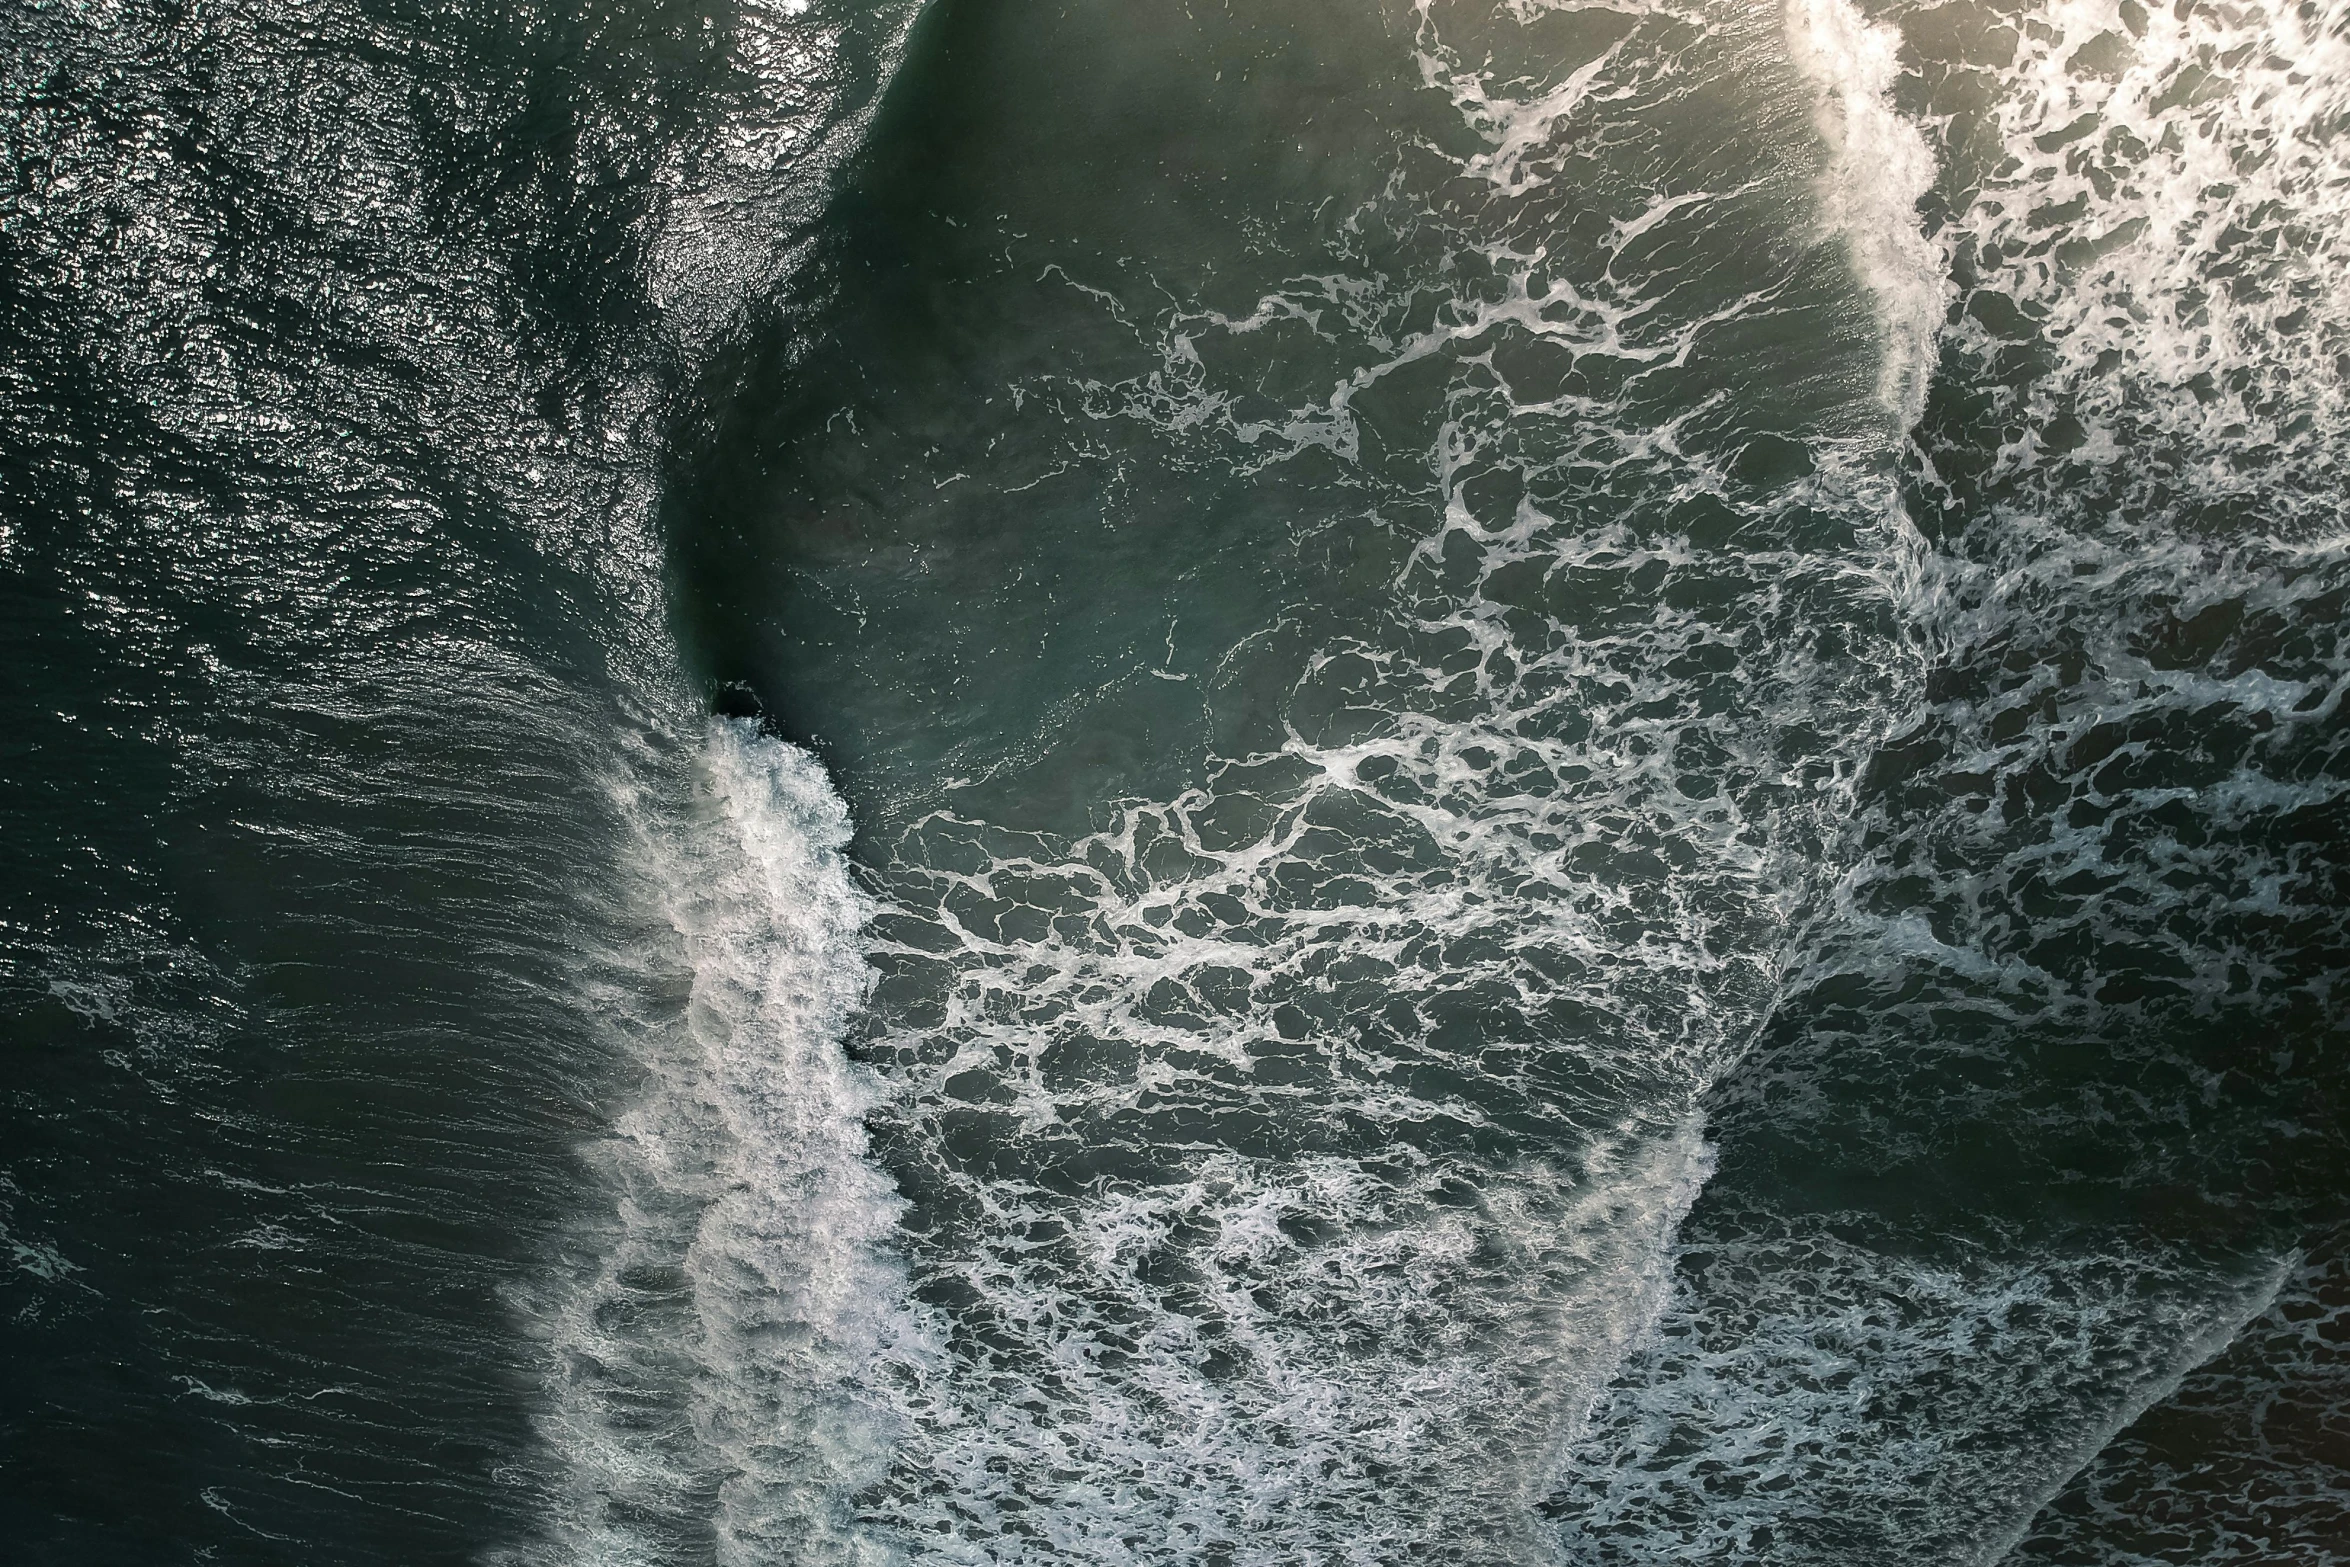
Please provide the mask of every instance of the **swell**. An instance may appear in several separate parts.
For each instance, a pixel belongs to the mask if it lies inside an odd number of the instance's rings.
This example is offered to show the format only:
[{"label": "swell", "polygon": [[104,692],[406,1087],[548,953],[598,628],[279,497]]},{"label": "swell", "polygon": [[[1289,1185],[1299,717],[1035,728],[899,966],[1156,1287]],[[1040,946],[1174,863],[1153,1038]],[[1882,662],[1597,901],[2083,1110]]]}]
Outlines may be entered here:
[{"label": "swell", "polygon": [[[1585,1413],[1664,1302],[1675,1230],[1710,1168],[1698,1099],[1760,1028],[1909,655],[1893,604],[1906,563],[1876,390],[1885,345],[1834,249],[1785,214],[1815,207],[1812,106],[1766,19],[1645,9],[1408,16],[1402,31],[1253,14],[1159,53],[1088,11],[1038,30],[1011,6],[943,14],[907,120],[883,123],[810,297],[825,305],[740,357],[679,540],[705,646],[817,744],[851,791],[880,908],[869,947],[880,981],[851,1041],[891,1089],[872,1115],[876,1155],[908,1200],[898,1240],[935,1369],[888,1385],[902,1435],[893,1463],[858,1500],[876,1535],[917,1560],[1534,1559]],[[1170,180],[1162,211],[1115,172],[1098,127],[1168,127],[1170,167],[1201,122],[1247,137],[1294,130],[1285,76],[1346,67],[1304,166],[1233,159],[1231,184]],[[1734,159],[1684,141],[1692,113],[1729,104],[1761,127]],[[1228,244],[1277,216],[1316,236],[1310,251]]]},{"label": "swell", "polygon": [[[8,1178],[24,1332],[91,1319],[154,1352],[155,1386],[74,1426],[95,1537],[109,1448],[190,1457],[188,1495],[123,1502],[153,1539],[411,1558],[499,1539],[528,1561],[1489,1562],[1730,1554],[1799,1562],[2163,1550],[2152,1494],[2187,1498],[2245,1560],[2261,1530],[2160,1416],[2223,1410],[2227,1473],[2269,1483],[2290,1451],[2300,1538],[2341,1537],[2323,1422],[2276,1419],[2329,1387],[2309,1314],[2339,1302],[2342,756],[2341,17],[2320,9],[1918,8],[1515,5],[1485,17],[1431,3],[1350,13],[960,6],[876,114],[910,14],[771,5],[570,31],[484,15],[446,35],[398,8],[42,22],[66,70],[11,65],[9,310],[31,367],[0,390],[18,444],[0,557],[53,589],[23,642],[57,680],[23,710],[43,746],[98,746],[153,810],[107,814],[50,790],[9,852],[65,843],[8,959],[45,1037],[77,1042],[65,1159],[192,1221],[137,1270]],[[703,672],[750,679],[805,748],[700,711]],[[633,1083],[579,1195],[559,1152],[615,1074]],[[109,1153],[122,1123],[172,1128],[163,1186]],[[546,1394],[529,1458],[516,1394],[465,1415],[532,1355]],[[64,1409],[88,1364],[28,1354]],[[171,721],[125,732],[126,692]]]},{"label": "swell", "polygon": [[[841,1053],[850,1018],[871,985],[861,938],[872,908],[850,870],[848,812],[815,758],[748,719],[710,719],[673,637],[683,617],[660,573],[662,637],[634,691],[643,725],[603,777],[626,832],[617,855],[623,903],[658,922],[605,956],[634,994],[610,998],[600,1028],[637,1082],[630,1102],[586,1151],[598,1190],[569,1237],[567,1267],[516,1296],[548,1355],[548,1405],[539,1419],[551,1501],[538,1537],[507,1549],[506,1560],[630,1564],[676,1560],[874,1562],[895,1559],[858,1528],[849,1499],[879,1473],[900,1424],[879,1390],[893,1376],[915,1375],[925,1349],[885,1241],[903,1204],[866,1157],[865,1124],[877,1087]],[[886,88],[919,10],[911,5],[820,9],[788,0],[739,8],[729,18],[728,53],[746,83],[703,139],[672,148],[643,272],[672,380],[689,378],[805,265],[816,230]],[[651,526],[663,502],[655,481],[677,462],[676,405],[647,420],[636,504]]]},{"label": "swell", "polygon": [[[826,1277],[858,1282],[855,1147],[794,1165],[800,1142],[851,1137],[854,1088],[806,1056],[808,1100],[784,1102],[745,1056],[760,1025],[777,1052],[831,1034],[858,981],[834,803],[803,757],[708,722],[672,627],[658,511],[676,389],[753,296],[790,273],[903,39],[903,6],[513,7],[233,2],[215,6],[7,7],[0,305],[15,353],[0,393],[0,549],[15,661],[1,980],[47,1066],[15,1102],[6,1198],[12,1361],[42,1368],[8,1403],[10,1540],[32,1559],[446,1560],[485,1550],[554,1561],[760,1555],[833,1514],[789,1492],[779,1407],[841,1380],[820,1369],[797,1396],[768,1374],[812,1352],[803,1321],[854,1347],[882,1330],[777,1281],[783,1315],[761,1317],[747,1279],[839,1229]],[[583,1188],[576,1145],[641,1078],[649,1096]]]},{"label": "swell", "polygon": [[[1936,374],[1910,394],[1902,505],[1924,536],[1901,590],[1924,673],[1919,700],[1876,753],[1853,800],[1854,857],[1807,934],[1761,1047],[1716,1098],[1724,1169],[1685,1230],[1681,1283],[1655,1344],[1626,1367],[1588,1456],[1610,1478],[1561,1515],[1567,1541],[1605,1561],[1631,1540],[1813,1560],[2160,1552],[2202,1528],[2256,1559],[2263,1526],[2306,1539],[2340,1514],[2336,1471],[2304,1437],[2267,1433],[2250,1380],[2267,1374],[2287,1402],[2324,1383],[2323,1356],[2291,1363],[2283,1321],[2332,1309],[2289,1261],[2338,1226],[2339,1087],[2322,1061],[2339,1025],[2325,978],[2342,954],[2331,827],[2341,799],[2332,600],[2340,542],[2328,262],[2332,195],[2335,22],[2287,8],[2216,12],[2090,6],[1793,11],[1798,53],[1825,67],[1842,132],[1875,122],[1934,149],[1930,184],[1901,146],[1858,159],[1847,211],[1916,204],[1890,273],[1855,246],[1884,311],[1934,326]],[[2219,1487],[2185,1479],[2203,1441],[2235,1480],[2263,1468],[2296,1493],[2295,1513],[2263,1523]],[[2228,1434],[2162,1435],[2171,1398],[2231,1410]]]}]

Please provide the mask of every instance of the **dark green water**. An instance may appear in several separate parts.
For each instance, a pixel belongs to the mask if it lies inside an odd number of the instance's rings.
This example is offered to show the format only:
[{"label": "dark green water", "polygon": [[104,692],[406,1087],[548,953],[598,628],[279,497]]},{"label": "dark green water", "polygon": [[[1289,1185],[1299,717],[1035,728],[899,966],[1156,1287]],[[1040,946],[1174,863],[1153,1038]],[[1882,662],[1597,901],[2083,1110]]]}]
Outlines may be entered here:
[{"label": "dark green water", "polygon": [[26,1562],[1009,1563],[2321,1562],[2350,1559],[2347,1015],[2350,393],[2350,18],[2319,6],[1505,6],[1094,4],[444,6],[11,4],[0,220],[0,544],[11,644],[0,943],[9,1006],[0,1537]]}]

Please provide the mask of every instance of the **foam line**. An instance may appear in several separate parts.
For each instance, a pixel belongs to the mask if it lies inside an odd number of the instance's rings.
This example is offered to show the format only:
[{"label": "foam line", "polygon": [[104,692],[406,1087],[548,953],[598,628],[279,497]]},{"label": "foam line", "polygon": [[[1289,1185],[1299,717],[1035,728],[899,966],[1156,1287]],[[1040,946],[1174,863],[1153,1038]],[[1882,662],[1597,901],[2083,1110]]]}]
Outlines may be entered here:
[{"label": "foam line", "polygon": [[637,1032],[648,1080],[599,1160],[620,1205],[594,1265],[554,1312],[553,1345],[567,1368],[548,1427],[567,1472],[552,1559],[618,1564],[659,1561],[698,1537],[720,1563],[878,1564],[895,1558],[857,1529],[846,1498],[883,1471],[897,1428],[875,1389],[925,1356],[887,1241],[902,1203],[867,1157],[863,1118],[876,1100],[873,1080],[844,1057],[839,1040],[869,981],[859,934],[872,909],[844,858],[852,828],[817,761],[741,721],[713,720],[672,789],[635,791],[642,889],[667,918],[685,1003]]},{"label": "foam line", "polygon": [[1921,131],[1895,109],[1890,95],[1900,72],[1900,35],[1891,25],[1867,21],[1849,0],[1788,0],[1785,23],[1790,56],[1817,91],[1815,119],[1830,155],[1819,181],[1820,221],[1847,244],[1855,271],[1872,296],[1885,343],[1879,397],[1907,429],[1922,415],[1936,355],[1936,335],[1952,291],[1942,250],[1921,231],[1917,204],[1933,186],[1937,163]]}]

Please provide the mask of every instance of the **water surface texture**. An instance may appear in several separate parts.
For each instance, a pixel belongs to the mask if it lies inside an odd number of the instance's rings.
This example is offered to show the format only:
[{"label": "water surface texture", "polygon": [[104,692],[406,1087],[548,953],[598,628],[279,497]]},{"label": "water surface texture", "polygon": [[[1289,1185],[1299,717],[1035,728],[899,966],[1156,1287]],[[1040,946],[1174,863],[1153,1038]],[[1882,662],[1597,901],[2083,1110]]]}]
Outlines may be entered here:
[{"label": "water surface texture", "polygon": [[0,1536],[29,1563],[1231,1567],[2350,1562],[2350,10],[2318,0],[1668,3],[1118,0],[5,1],[0,557],[13,667],[0,776],[0,982],[12,1024],[0,1146]]}]

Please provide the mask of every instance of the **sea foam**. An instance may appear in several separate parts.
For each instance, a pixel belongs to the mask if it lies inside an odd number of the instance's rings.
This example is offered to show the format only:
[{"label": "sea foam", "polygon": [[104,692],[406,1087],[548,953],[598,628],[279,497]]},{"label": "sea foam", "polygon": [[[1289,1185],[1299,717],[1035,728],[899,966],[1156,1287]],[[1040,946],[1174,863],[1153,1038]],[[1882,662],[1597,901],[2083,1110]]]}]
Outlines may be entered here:
[{"label": "sea foam", "polygon": [[1868,21],[1849,0],[1788,0],[1785,31],[1791,57],[1817,90],[1816,123],[1831,155],[1819,183],[1820,222],[1848,245],[1855,270],[1873,298],[1885,340],[1879,395],[1907,429],[1922,413],[1934,366],[1936,335],[1952,291],[1941,251],[1921,230],[1917,205],[1933,186],[1936,158],[1918,128],[1898,112],[1890,98],[1899,73],[1899,33],[1888,24]]},{"label": "sea foam", "polygon": [[712,721],[669,793],[633,788],[629,804],[640,826],[640,885],[663,912],[675,938],[667,956],[684,996],[630,1030],[647,1079],[595,1160],[619,1205],[572,1290],[552,1312],[551,1339],[564,1368],[548,1427],[566,1467],[554,1544],[568,1560],[621,1563],[661,1560],[699,1537],[721,1563],[889,1561],[891,1553],[859,1535],[846,1499],[882,1472],[896,1427],[873,1389],[922,1363],[924,1346],[885,1243],[902,1203],[867,1158],[862,1118],[875,1101],[873,1081],[844,1057],[839,1040],[869,981],[859,936],[871,908],[846,866],[847,813],[813,758],[741,721]]}]

